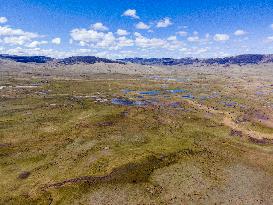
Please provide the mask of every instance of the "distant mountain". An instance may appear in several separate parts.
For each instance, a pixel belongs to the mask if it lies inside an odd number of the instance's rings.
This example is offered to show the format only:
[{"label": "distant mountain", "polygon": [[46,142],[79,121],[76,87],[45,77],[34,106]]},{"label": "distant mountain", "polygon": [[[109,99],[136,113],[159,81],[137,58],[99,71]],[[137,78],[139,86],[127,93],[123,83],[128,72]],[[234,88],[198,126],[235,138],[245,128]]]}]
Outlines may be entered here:
[{"label": "distant mountain", "polygon": [[83,63],[88,64],[92,64],[101,62],[106,63],[115,63],[126,64],[123,62],[117,61],[104,58],[101,58],[93,56],[74,56],[66,58],[60,59],[56,59],[44,56],[22,56],[10,55],[6,55],[2,54],[4,55],[0,55],[0,59],[6,59],[11,60],[16,62],[27,63],[46,63],[53,62],[68,65]]},{"label": "distant mountain", "polygon": [[132,63],[146,65],[164,65],[168,66],[181,65],[194,65],[192,64],[211,65],[215,64],[222,65],[236,64],[239,65],[252,64],[269,63],[273,63],[273,55],[250,54],[221,58],[209,58],[205,59],[191,58],[183,58],[179,59],[167,58],[126,58],[122,59],[112,60],[105,58],[101,58],[93,56],[74,56],[66,58],[60,59],[56,59],[44,56],[27,56],[5,55],[0,55],[0,59],[6,59],[18,62],[25,63],[48,63],[53,62],[59,64],[70,65],[84,63],[84,64],[105,63],[120,63],[118,64]]},{"label": "distant mountain", "polygon": [[202,63],[209,64],[240,64],[238,65],[245,64],[256,64],[268,62],[273,62],[273,56],[265,55],[251,54],[247,54],[245,55],[241,55],[230,57],[220,58],[216,58],[206,59],[202,60]]},{"label": "distant mountain", "polygon": [[118,60],[123,62],[127,62],[145,65],[177,65],[181,64],[186,65],[192,64],[200,62],[200,60],[199,59],[187,58],[178,59],[168,58],[127,58],[123,59],[118,59]]},{"label": "distant mountain", "polygon": [[183,58],[179,59],[167,58],[130,58],[118,59],[119,61],[126,62],[141,64],[146,65],[167,65],[171,66],[176,65],[181,65],[202,64],[210,65],[215,64],[222,64],[220,65],[229,64],[239,64],[237,65],[250,64],[269,63],[273,62],[273,55],[248,54],[244,55],[240,55],[231,57],[219,58],[198,59],[196,58]]},{"label": "distant mountain", "polygon": [[17,62],[26,63],[46,63],[54,60],[53,58],[42,56],[24,56],[8,55],[2,54],[1,56],[0,54],[0,59],[5,59],[12,60]]},{"label": "distant mountain", "polygon": [[117,61],[104,58],[101,58],[93,56],[73,56],[71,57],[58,60],[59,63],[62,63],[68,65],[82,63],[89,64],[100,63],[98,62],[107,63],[120,63],[124,64],[124,62]]}]

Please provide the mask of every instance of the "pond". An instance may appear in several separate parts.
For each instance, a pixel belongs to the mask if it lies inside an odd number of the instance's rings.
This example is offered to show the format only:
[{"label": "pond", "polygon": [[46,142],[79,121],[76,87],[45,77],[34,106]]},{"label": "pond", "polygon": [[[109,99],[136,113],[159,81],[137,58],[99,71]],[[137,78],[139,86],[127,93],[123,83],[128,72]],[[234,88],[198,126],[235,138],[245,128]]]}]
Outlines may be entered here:
[{"label": "pond", "polygon": [[154,90],[150,91],[143,91],[139,92],[139,94],[144,95],[159,95],[160,93],[160,91]]},{"label": "pond", "polygon": [[187,99],[194,99],[195,97],[193,95],[189,94],[187,95],[183,95],[182,98]]},{"label": "pond", "polygon": [[167,92],[169,92],[173,94],[179,93],[183,93],[188,91],[181,89],[173,89],[171,90],[167,90]]},{"label": "pond", "polygon": [[132,106],[143,106],[148,104],[148,102],[144,101],[135,101],[122,98],[113,98],[111,101],[112,104],[117,105]]}]

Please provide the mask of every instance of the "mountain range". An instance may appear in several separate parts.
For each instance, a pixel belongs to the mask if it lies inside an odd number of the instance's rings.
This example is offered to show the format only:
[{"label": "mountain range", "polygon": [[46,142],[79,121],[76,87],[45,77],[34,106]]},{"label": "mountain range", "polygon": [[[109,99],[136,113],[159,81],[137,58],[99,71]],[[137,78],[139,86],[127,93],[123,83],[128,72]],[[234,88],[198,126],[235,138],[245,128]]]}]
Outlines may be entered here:
[{"label": "mountain range", "polygon": [[245,54],[247,55],[241,55],[229,57],[219,58],[209,58],[205,59],[193,58],[182,58],[178,59],[168,58],[132,58],[118,59],[119,61],[126,62],[141,64],[146,65],[165,65],[169,66],[178,65],[183,65],[202,64],[209,65],[218,64],[222,65],[235,64],[241,65],[248,64],[273,63],[273,55],[250,54]]},{"label": "mountain range", "polygon": [[57,59],[49,57],[43,56],[21,56],[2,54],[0,56],[0,60],[2,59],[11,60],[16,62],[27,63],[55,63],[67,65],[79,64],[81,63],[88,64],[101,63],[99,62],[106,63],[117,63],[121,64],[130,63],[146,65],[163,65],[167,66],[182,65],[187,65],[200,64],[211,65],[215,64],[224,65],[234,64],[241,65],[250,64],[273,63],[273,55],[252,54],[248,54],[229,57],[219,58],[209,58],[205,59],[195,58],[182,58],[178,59],[170,58],[128,58],[113,60],[105,58],[101,58],[93,56],[74,56],[66,58],[61,59]]}]

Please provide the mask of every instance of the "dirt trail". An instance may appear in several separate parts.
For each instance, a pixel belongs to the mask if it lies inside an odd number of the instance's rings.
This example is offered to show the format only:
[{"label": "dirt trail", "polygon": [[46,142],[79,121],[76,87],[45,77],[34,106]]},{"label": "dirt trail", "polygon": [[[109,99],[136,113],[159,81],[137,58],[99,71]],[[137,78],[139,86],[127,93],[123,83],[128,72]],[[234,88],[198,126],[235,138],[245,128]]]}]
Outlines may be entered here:
[{"label": "dirt trail", "polygon": [[[243,135],[246,136],[251,139],[255,139],[258,140],[257,143],[259,143],[259,140],[273,140],[273,135],[271,134],[259,133],[261,132],[254,131],[241,126],[233,121],[233,119],[236,117],[231,114],[225,111],[215,110],[214,108],[206,106],[207,105],[200,104],[191,100],[187,100],[188,103],[196,108],[203,110],[209,113],[214,114],[223,115],[223,119],[222,123],[226,126],[227,126],[234,130],[242,132]],[[263,143],[263,141],[260,141],[260,143]]]}]

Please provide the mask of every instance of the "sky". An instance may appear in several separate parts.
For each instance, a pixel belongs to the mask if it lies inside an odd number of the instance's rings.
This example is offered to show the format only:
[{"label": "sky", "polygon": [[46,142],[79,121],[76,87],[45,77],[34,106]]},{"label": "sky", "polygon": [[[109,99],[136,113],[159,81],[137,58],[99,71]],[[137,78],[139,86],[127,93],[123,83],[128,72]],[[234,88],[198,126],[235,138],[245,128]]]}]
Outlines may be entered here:
[{"label": "sky", "polygon": [[139,0],[0,0],[0,53],[18,55],[43,55],[58,58],[79,55],[90,55],[115,59],[129,57],[170,57],[174,58],[193,57],[204,58],[229,56],[243,54],[273,54],[273,0]]}]

